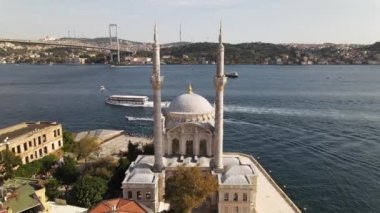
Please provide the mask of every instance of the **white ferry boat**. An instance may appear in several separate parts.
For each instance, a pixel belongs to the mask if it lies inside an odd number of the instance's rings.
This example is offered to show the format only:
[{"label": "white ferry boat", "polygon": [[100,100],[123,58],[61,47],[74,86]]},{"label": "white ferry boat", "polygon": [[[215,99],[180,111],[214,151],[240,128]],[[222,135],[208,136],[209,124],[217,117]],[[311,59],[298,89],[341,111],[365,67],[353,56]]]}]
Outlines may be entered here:
[{"label": "white ferry boat", "polygon": [[135,107],[143,107],[147,105],[148,103],[148,97],[146,96],[142,96],[124,95],[112,95],[106,99],[105,102],[106,103],[112,105],[124,106]]}]

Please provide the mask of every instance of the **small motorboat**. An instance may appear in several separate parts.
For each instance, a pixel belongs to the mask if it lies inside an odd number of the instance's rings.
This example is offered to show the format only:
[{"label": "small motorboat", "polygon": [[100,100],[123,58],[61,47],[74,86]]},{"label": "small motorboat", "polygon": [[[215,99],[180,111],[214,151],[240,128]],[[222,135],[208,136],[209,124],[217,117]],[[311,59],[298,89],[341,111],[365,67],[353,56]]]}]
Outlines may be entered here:
[{"label": "small motorboat", "polygon": [[230,72],[232,73],[227,73],[226,72],[225,77],[232,78],[237,78],[239,76],[237,72]]}]

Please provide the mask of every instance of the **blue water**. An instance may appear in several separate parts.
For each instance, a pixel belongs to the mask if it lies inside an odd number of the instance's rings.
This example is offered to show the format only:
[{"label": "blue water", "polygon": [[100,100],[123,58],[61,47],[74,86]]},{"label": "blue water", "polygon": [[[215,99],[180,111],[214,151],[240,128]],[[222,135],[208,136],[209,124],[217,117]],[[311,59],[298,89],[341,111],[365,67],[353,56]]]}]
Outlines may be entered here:
[{"label": "blue water", "polygon": [[[380,206],[380,66],[241,66],[227,66],[226,70],[239,72],[240,78],[228,82],[225,95],[225,151],[240,151],[254,155],[271,174],[300,208],[306,208],[308,212],[379,212]],[[113,69],[103,66],[69,66],[1,65],[0,70],[0,127],[24,121],[41,120],[53,120],[63,123],[65,129],[76,131],[100,128],[121,129],[139,134],[152,135],[151,121],[128,121],[123,117],[149,118],[152,114],[152,108],[127,108],[104,105],[104,98],[112,94],[135,94],[152,96],[150,81],[151,67],[141,67],[121,69]],[[162,72],[165,77],[162,93],[163,99],[169,101],[178,95],[186,91],[188,83],[192,83],[194,92],[202,95],[213,103],[214,99],[213,76],[216,66],[208,65],[162,66]],[[103,93],[99,92],[99,85],[104,85],[108,90]]]}]

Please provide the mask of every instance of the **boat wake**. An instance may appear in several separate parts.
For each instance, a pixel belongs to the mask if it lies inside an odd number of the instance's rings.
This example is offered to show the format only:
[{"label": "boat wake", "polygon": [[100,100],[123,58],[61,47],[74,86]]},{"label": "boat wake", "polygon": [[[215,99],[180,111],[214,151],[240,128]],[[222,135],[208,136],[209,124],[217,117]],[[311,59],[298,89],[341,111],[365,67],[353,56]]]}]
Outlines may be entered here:
[{"label": "boat wake", "polygon": [[327,109],[326,110],[320,109],[315,110],[307,109],[278,108],[256,107],[245,106],[235,105],[226,105],[224,108],[226,112],[241,113],[255,114],[262,115],[279,115],[286,116],[309,117],[319,117],[335,119],[350,120],[361,120],[380,121],[380,116],[374,113],[368,112],[349,111],[349,110],[342,111]]},{"label": "boat wake", "polygon": [[153,118],[145,117],[139,117],[125,116],[125,118],[129,121],[153,121]]}]

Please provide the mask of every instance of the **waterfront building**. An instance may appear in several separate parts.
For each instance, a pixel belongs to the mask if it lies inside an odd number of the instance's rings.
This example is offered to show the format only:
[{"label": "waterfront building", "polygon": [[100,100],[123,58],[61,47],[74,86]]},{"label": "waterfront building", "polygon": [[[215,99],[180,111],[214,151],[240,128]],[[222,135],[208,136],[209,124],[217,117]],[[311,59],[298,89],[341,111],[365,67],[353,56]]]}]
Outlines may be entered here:
[{"label": "waterfront building", "polygon": [[[41,158],[60,149],[63,145],[63,138],[62,125],[58,123],[54,122],[25,122],[0,129],[0,153],[5,150],[11,151],[21,158],[23,164],[28,163]],[[1,154],[0,157],[1,160]]]},{"label": "waterfront building", "polygon": [[219,42],[217,53],[217,67],[214,79],[215,93],[215,107],[211,105],[209,101],[194,92],[190,84],[187,93],[180,95],[173,100],[167,108],[161,111],[161,89],[164,77],[160,75],[160,51],[157,36],[157,31],[155,27],[153,50],[153,72],[151,80],[153,90],[154,114],[153,140],[155,152],[154,156],[148,155],[140,155],[130,166],[122,183],[123,198],[136,200],[157,212],[164,210],[168,207],[164,200],[165,182],[179,166],[200,168],[202,172],[211,174],[218,180],[218,189],[216,193],[207,199],[202,206],[201,212],[218,212],[225,213],[240,212],[244,213],[259,212],[301,212],[252,156],[239,153],[223,153],[224,119],[223,111],[224,103],[224,87],[227,82],[224,72],[224,47],[222,41],[222,29],[220,29]]}]

